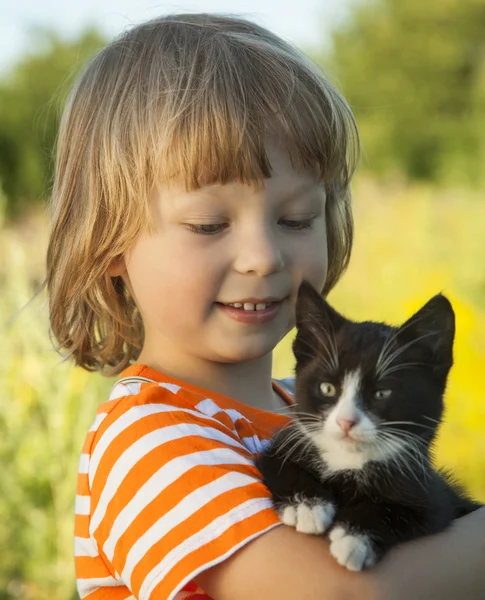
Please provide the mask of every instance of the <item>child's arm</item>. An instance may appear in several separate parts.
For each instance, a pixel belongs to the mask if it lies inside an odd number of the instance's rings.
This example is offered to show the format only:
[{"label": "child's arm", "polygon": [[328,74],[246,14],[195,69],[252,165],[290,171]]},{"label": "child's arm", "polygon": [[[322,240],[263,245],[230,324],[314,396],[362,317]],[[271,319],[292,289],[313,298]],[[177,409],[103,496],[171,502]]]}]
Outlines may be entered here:
[{"label": "child's arm", "polygon": [[404,544],[390,551],[389,555],[376,567],[368,571],[353,573],[339,566],[330,554],[327,541],[323,537],[301,534],[286,526],[280,526],[259,537],[244,547],[227,560],[199,575],[195,580],[207,593],[218,600],[243,600],[260,598],[286,600],[301,598],[310,600],[485,600],[485,507],[460,519],[448,530],[439,534]]},{"label": "child's arm", "polygon": [[390,551],[380,564],[371,571],[379,590],[378,598],[389,600],[485,600],[485,507],[474,512],[459,519],[445,532],[401,545]]},{"label": "child's arm", "polygon": [[305,534],[285,525],[281,525],[260,536],[236,552],[233,556],[198,575],[195,580],[209,596],[218,600],[302,600],[378,600],[370,572],[352,572],[340,566],[330,554],[328,542],[324,537]]}]

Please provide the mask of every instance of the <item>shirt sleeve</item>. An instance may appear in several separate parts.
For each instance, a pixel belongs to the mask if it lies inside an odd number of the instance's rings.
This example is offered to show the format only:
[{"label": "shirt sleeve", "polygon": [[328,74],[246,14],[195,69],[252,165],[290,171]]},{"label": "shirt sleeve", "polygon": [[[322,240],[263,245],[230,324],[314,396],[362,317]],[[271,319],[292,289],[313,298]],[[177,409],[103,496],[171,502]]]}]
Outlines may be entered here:
[{"label": "shirt sleeve", "polygon": [[91,509],[90,532],[97,544],[99,553],[113,572],[131,591],[138,600],[173,599],[180,590],[199,573],[224,560],[251,540],[281,523],[272,503],[269,490],[264,486],[252,457],[235,432],[216,419],[204,415],[169,390],[158,388],[144,404],[133,403],[107,425],[97,439],[91,455],[89,474],[91,489]]}]

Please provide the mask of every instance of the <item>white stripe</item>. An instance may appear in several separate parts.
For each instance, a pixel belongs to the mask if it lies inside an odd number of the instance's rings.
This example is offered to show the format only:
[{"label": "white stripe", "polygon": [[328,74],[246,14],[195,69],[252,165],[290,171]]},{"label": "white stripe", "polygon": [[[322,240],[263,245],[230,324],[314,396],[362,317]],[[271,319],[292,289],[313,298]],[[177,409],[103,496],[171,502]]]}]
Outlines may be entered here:
[{"label": "white stripe", "polygon": [[261,441],[257,435],[254,435],[250,437],[246,437],[240,438],[250,453],[254,454],[262,453],[262,446]]},{"label": "white stripe", "polygon": [[80,495],[76,495],[75,502],[75,514],[80,515],[89,515],[90,513],[91,500],[90,496]]},{"label": "white stripe", "polygon": [[160,387],[168,390],[175,394],[181,389],[181,387],[175,384],[165,382],[161,382],[157,385]]},{"label": "white stripe", "polygon": [[122,581],[118,581],[111,577],[105,577],[103,578],[77,579],[77,586],[78,592],[81,598],[82,599],[87,596],[101,587],[120,587],[125,585]]},{"label": "white stripe", "polygon": [[143,382],[158,384],[158,386],[166,389],[175,394],[181,389],[180,386],[174,384],[162,382],[158,382],[147,379],[143,381],[136,381],[136,377],[131,380],[128,378],[124,378],[123,382],[119,382],[113,387],[109,396],[109,400],[114,400],[126,396],[139,394],[141,390],[141,386]]},{"label": "white stripe", "polygon": [[210,561],[205,563],[203,562],[195,569],[187,574],[170,594],[166,600],[179,600],[180,591],[187,583],[192,581],[201,573],[218,564],[223,562],[241,548],[250,542],[273,528],[283,525],[282,520],[276,523],[273,523],[265,528],[252,534],[239,542],[239,543],[232,546],[222,555],[216,557]]},{"label": "white stripe", "polygon": [[222,412],[226,413],[234,424],[237,420],[244,420],[250,423],[249,419],[234,409],[224,409],[220,407],[211,399],[207,398],[197,403],[195,408],[205,414],[211,417],[216,414]]},{"label": "white stripe", "polygon": [[78,473],[81,474],[86,474],[88,473],[89,463],[90,458],[89,454],[81,454],[79,462]]},{"label": "white stripe", "polygon": [[[157,472],[146,484],[141,487],[125,508],[119,514],[111,530],[109,538],[103,546],[103,550],[109,559],[113,559],[116,544],[122,535],[126,531],[137,516],[147,505],[172,483],[189,471],[195,465],[239,464],[248,466],[253,463],[241,457],[236,451],[226,448],[194,453],[190,455],[178,457],[168,463]],[[223,493],[256,482],[255,478],[236,472],[230,472],[201,487],[195,489],[169,511],[163,514],[159,520],[146,531],[133,546],[128,556],[123,573],[123,577],[131,577],[131,572],[137,562],[149,549],[153,544],[157,542],[172,529],[187,519],[196,511]]]},{"label": "white stripe", "polygon": [[[122,453],[113,466],[106,481],[98,503],[91,519],[90,532],[94,538],[94,533],[104,517],[107,506],[116,493],[119,487],[132,468],[146,455],[154,449],[174,440],[180,439],[190,436],[199,436],[206,439],[217,440],[227,445],[246,451],[245,447],[238,441],[216,429],[209,427],[203,427],[199,425],[181,423],[170,426],[166,426],[148,433],[141,437]],[[155,405],[159,408],[163,405]]]},{"label": "white stripe", "polygon": [[126,385],[122,384],[117,384],[112,390],[109,396],[108,400],[111,401],[125,396],[130,395],[130,392]]},{"label": "white stripe", "polygon": [[76,557],[83,556],[95,557],[99,556],[96,544],[94,542],[91,538],[84,538],[76,536],[74,539],[74,552]]},{"label": "white stripe", "polygon": [[139,595],[140,600],[148,600],[154,589],[163,578],[167,576],[171,569],[185,557],[195,550],[202,547],[211,541],[218,538],[227,530],[235,524],[242,521],[259,512],[273,506],[270,498],[254,498],[234,508],[227,513],[221,515],[200,531],[185,540],[180,544],[169,552],[161,561],[146,577],[141,587]]},{"label": "white stripe", "polygon": [[[153,414],[169,412],[180,412],[196,416],[201,419],[208,418],[194,411],[180,408],[170,405],[155,403],[157,404],[147,404],[133,407],[117,419],[109,426],[101,437],[94,451],[91,455],[89,473],[89,484],[92,486],[93,479],[103,454],[115,438],[121,433],[139,420],[145,417]],[[220,425],[220,422],[214,419],[209,420]]]},{"label": "white stripe", "polygon": [[96,416],[93,424],[89,430],[89,432],[92,432],[97,431],[100,425],[107,416],[107,413],[101,413],[97,415]]}]

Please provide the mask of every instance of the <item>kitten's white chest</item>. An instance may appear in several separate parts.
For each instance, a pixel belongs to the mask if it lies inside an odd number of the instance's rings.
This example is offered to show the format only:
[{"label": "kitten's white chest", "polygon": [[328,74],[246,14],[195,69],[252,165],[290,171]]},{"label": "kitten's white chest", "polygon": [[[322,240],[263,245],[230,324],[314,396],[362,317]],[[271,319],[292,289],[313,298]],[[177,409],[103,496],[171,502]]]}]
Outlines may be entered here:
[{"label": "kitten's white chest", "polygon": [[367,461],[367,456],[362,452],[353,452],[346,449],[344,444],[340,444],[335,449],[331,449],[325,452],[322,452],[321,455],[327,466],[327,469],[331,471],[338,471],[350,469],[362,469]]}]

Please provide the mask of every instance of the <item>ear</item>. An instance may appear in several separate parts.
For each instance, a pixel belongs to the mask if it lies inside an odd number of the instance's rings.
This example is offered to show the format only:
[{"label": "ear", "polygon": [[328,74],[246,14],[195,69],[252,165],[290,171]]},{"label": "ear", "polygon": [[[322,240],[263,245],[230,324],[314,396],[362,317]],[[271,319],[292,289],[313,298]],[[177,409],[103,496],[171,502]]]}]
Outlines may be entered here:
[{"label": "ear", "polygon": [[335,310],[308,281],[304,280],[300,286],[296,304],[296,325],[298,329],[310,328],[316,325],[321,332],[323,326],[323,328],[332,332],[338,331],[347,320]]},{"label": "ear", "polygon": [[111,277],[115,277],[120,276],[126,272],[126,266],[125,261],[123,255],[120,255],[112,259],[108,268],[108,275]]},{"label": "ear", "polygon": [[346,319],[330,306],[309,282],[303,281],[299,289],[296,305],[296,319],[297,335],[293,344],[293,351],[297,360],[297,369],[309,362],[318,351],[320,344],[329,345],[328,336],[334,336],[346,322]]},{"label": "ear", "polygon": [[455,331],[455,315],[450,301],[443,294],[438,294],[430,299],[427,303],[400,327],[397,336],[402,343],[409,343],[411,349],[415,342],[417,348],[421,348],[426,358],[433,366],[436,374],[446,376],[453,363],[453,346]]}]

